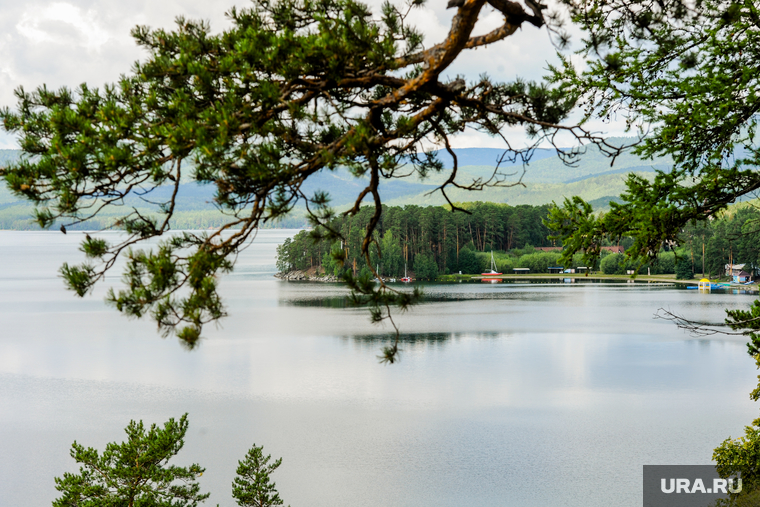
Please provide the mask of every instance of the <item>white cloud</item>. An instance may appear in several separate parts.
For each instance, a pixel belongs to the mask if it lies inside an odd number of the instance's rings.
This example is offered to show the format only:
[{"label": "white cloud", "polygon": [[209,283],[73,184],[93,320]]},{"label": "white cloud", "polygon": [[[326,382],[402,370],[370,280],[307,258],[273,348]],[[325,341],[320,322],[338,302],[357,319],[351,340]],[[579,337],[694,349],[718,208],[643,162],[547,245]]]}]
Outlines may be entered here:
[{"label": "white cloud", "polygon": [[[134,44],[129,30],[138,24],[172,29],[177,16],[210,21],[213,32],[219,32],[231,25],[225,14],[232,6],[246,7],[247,0],[87,0],[0,0],[0,107],[15,105],[14,89],[21,86],[31,90],[43,84],[53,88],[64,86],[73,88],[84,82],[95,88],[116,81],[122,73],[128,73],[134,61],[144,57],[144,53]],[[546,31],[527,24],[511,37],[485,48],[466,52],[445,72],[448,78],[463,74],[468,80],[475,80],[482,73],[487,73],[496,81],[511,81],[518,77],[537,81],[546,73],[547,61],[554,61],[556,52]],[[455,9],[445,9],[446,0],[431,0],[423,7],[412,11],[408,20],[425,34],[425,46],[429,47],[443,40],[447,35]],[[453,140],[456,146],[501,146],[501,140],[475,133],[466,133]],[[475,29],[476,34],[486,33],[501,24],[503,17],[488,6]],[[528,141],[520,129],[507,131],[509,139],[520,145]],[[8,135],[0,135],[0,146],[14,142]],[[382,0],[366,0],[377,13]]]},{"label": "white cloud", "polygon": [[69,3],[57,2],[49,5],[42,9],[31,7],[24,12],[16,26],[18,33],[36,44],[44,43],[61,44],[80,46],[88,50],[97,50],[107,42],[110,37],[108,33],[98,22],[96,12],[92,11],[83,12],[80,8]]}]

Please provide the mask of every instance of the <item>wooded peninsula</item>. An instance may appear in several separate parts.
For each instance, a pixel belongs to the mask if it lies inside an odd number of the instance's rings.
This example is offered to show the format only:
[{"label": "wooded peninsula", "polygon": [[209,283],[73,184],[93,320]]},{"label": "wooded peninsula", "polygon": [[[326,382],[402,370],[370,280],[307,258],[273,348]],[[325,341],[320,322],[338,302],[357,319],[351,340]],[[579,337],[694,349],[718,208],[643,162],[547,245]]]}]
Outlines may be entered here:
[{"label": "wooded peninsula", "polygon": [[[372,264],[383,277],[402,277],[405,272],[419,279],[433,280],[441,275],[456,273],[478,274],[489,269],[492,251],[499,272],[511,273],[514,268],[529,268],[531,273],[546,273],[548,268],[558,266],[570,268],[586,265],[580,254],[576,254],[571,265],[563,266],[560,262],[561,250],[544,251],[549,247],[561,247],[561,243],[554,243],[547,238],[551,232],[544,223],[551,205],[537,206],[474,202],[459,205],[470,213],[454,212],[445,207],[422,207],[414,205],[384,207],[381,221],[373,236],[379,248],[372,246],[370,255]],[[597,265],[587,267],[608,274],[625,274],[631,270],[654,274],[674,274],[685,280],[704,273],[708,277],[723,276],[725,264],[746,263],[746,271],[756,271],[760,264],[760,211],[751,203],[738,203],[708,222],[688,225],[683,231],[679,245],[665,245],[649,264],[636,265],[622,253],[604,251]],[[298,270],[337,275],[346,269],[357,275],[370,273],[360,247],[372,209],[367,207],[360,210],[356,215],[337,218],[328,225],[343,235],[345,242],[315,238],[311,231],[301,231],[277,248],[277,268],[282,273]],[[609,241],[606,246],[630,247],[633,238],[622,238],[615,242]],[[343,248],[346,262],[341,267],[330,252]]]}]

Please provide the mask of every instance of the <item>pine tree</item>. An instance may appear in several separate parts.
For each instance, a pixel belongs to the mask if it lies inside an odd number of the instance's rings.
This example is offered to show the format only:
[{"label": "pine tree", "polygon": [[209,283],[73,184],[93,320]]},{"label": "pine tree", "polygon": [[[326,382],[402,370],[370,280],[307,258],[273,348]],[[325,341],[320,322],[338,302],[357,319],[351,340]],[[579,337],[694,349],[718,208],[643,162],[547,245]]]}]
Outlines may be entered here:
[{"label": "pine tree", "polygon": [[281,465],[282,459],[278,459],[269,465],[271,455],[263,456],[263,447],[259,447],[254,444],[247,454],[244,460],[240,461],[236,472],[237,476],[234,480],[232,486],[232,494],[240,507],[271,507],[284,505],[275,487],[275,483],[270,481],[270,475]]},{"label": "pine tree", "polygon": [[183,447],[188,424],[186,413],[177,422],[172,418],[161,428],[154,424],[146,431],[143,422],[131,421],[125,430],[128,436],[127,441],[120,443],[109,443],[101,455],[95,448],[86,448],[74,441],[70,454],[81,466],[78,474],[64,473],[63,478],[55,478],[56,488],[63,495],[53,502],[53,507],[135,507],[140,506],[163,507],[195,507],[209,497],[208,493],[202,494],[196,479],[205,471],[198,464],[182,467],[168,463]]}]

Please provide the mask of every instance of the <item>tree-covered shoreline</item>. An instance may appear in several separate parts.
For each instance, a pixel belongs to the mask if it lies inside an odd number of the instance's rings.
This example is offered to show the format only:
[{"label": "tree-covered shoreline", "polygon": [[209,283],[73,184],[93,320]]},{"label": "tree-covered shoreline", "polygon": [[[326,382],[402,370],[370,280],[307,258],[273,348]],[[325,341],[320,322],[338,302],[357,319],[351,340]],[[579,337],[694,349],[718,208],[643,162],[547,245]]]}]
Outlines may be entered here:
[{"label": "tree-covered shoreline", "polygon": [[[576,267],[585,266],[582,254],[576,254],[568,264],[561,261],[561,251],[542,251],[542,247],[562,247],[560,243],[547,239],[551,232],[544,223],[551,206],[510,205],[501,203],[473,202],[459,205],[471,213],[453,212],[447,207],[391,206],[383,208],[383,217],[373,237],[376,243],[371,250],[372,267],[383,277],[402,277],[405,272],[419,279],[431,280],[448,273],[478,274],[490,268],[491,251],[494,256],[498,272],[509,273],[515,268],[529,268],[532,273],[546,273],[549,266]],[[698,276],[721,277],[726,264],[745,264],[747,272],[755,272],[760,266],[760,211],[751,204],[741,203],[730,208],[709,222],[689,225],[683,230],[679,245],[665,245],[655,259],[646,264],[638,264],[623,254],[604,251],[597,265],[587,267],[608,275],[625,274],[636,271],[641,274],[674,274],[683,280]],[[314,231],[303,230],[277,248],[277,268],[280,274],[295,270],[338,275],[345,271],[355,275],[370,271],[360,252],[360,242],[370,216],[370,208],[364,208],[355,216],[344,216],[336,219],[329,225],[348,239],[344,242],[315,239]],[[342,267],[332,253],[342,249],[345,260]],[[618,244],[626,249],[633,244],[633,238],[622,238]],[[607,240],[605,246],[614,245]]]},{"label": "tree-covered shoreline", "polygon": [[[384,207],[381,219],[373,235],[375,243],[370,251],[370,260],[382,276],[401,277],[405,270],[414,272],[417,278],[433,279],[440,273],[459,272],[472,272],[480,264],[475,252],[490,250],[509,250],[527,245],[550,246],[551,242],[547,238],[549,231],[541,220],[548,213],[548,206],[512,206],[501,204],[476,202],[461,205],[471,213],[453,212],[443,207],[421,207],[412,205],[401,207]],[[341,233],[346,241],[314,240],[309,232],[303,231],[278,248],[277,268],[282,272],[297,269],[317,268],[336,273],[344,269],[357,273],[367,268],[360,245],[373,211],[369,207],[361,209],[355,216],[343,216],[331,221],[330,227]],[[330,253],[341,248],[346,257],[342,268]]]}]

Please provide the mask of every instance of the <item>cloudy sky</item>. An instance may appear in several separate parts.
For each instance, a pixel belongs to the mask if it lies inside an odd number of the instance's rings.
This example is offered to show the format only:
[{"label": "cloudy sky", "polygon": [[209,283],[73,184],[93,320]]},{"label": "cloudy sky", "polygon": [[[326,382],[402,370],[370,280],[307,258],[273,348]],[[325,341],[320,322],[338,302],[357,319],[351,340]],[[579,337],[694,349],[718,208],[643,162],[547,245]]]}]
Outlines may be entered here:
[{"label": "cloudy sky", "polygon": [[[43,84],[53,88],[62,86],[75,87],[85,82],[92,86],[99,86],[116,80],[120,74],[128,73],[133,62],[145,56],[135,45],[129,34],[131,28],[137,25],[171,28],[177,15],[210,21],[213,31],[220,31],[231,26],[224,13],[232,6],[245,7],[247,0],[0,0],[0,106],[15,107],[14,89],[20,86],[31,89]],[[463,74],[473,79],[485,71],[496,80],[511,80],[518,76],[528,79],[539,79],[545,72],[547,61],[554,59],[555,50],[546,31],[527,25],[513,36],[490,47],[469,52],[450,68],[449,75]],[[425,33],[425,45],[431,45],[445,38],[454,10],[445,10],[446,0],[428,0],[427,6],[414,12],[412,22]],[[487,137],[465,133],[456,139],[456,146],[499,146],[499,141]],[[488,6],[475,32],[484,32],[501,24],[501,16]],[[0,130],[0,148],[15,148],[15,140]],[[523,137],[517,130],[509,135],[519,143]],[[380,0],[369,0],[370,5],[379,6]]]}]

